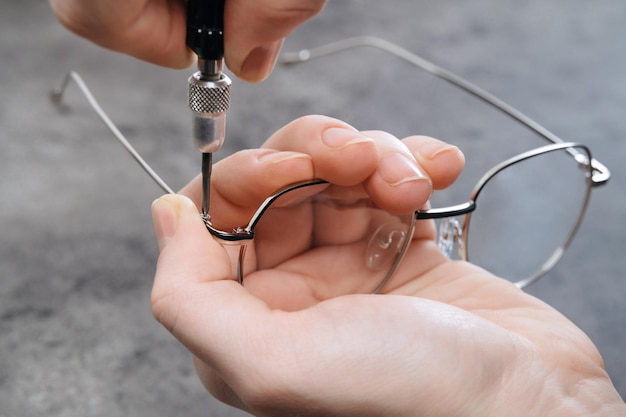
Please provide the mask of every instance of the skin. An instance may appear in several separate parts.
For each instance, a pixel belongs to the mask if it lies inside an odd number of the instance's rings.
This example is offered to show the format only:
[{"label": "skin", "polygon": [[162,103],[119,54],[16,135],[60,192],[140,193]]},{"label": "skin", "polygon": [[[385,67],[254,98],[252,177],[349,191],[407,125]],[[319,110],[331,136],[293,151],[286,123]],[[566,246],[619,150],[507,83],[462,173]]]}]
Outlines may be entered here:
[{"label": "skin", "polygon": [[[347,274],[330,286],[322,277],[329,253],[305,251],[284,259],[269,270],[250,272],[243,287],[234,281],[231,252],[206,231],[198,214],[200,188],[197,178],[178,195],[163,196],[152,205],[160,251],[152,296],[154,317],[192,352],[198,374],[208,391],[220,400],[259,416],[616,416],[626,415],[626,408],[607,375],[596,347],[580,329],[551,307],[474,265],[445,258],[434,243],[434,227],[430,221],[419,221],[408,252],[395,275],[380,295],[346,293],[345,288],[359,288],[358,277]],[[271,136],[262,148],[239,152],[217,164],[213,174],[213,218],[225,225],[244,223],[264,198],[281,186],[305,179],[322,178],[336,184],[360,186],[389,211],[424,206],[433,191],[451,184],[463,168],[463,157],[458,149],[432,138],[414,136],[398,140],[386,132],[359,132],[339,121],[319,116],[298,119]],[[360,266],[362,255],[344,258],[346,265]]]},{"label": "skin", "polygon": [[[433,223],[419,222],[405,259],[381,295],[349,294],[347,288],[361,292],[359,277],[348,274],[330,286],[323,269],[330,254],[304,251],[292,256],[278,248],[276,267],[248,274],[245,288],[234,282],[232,252],[208,234],[198,215],[200,184],[196,179],[177,196],[164,196],[152,205],[156,234],[161,249],[152,296],[153,315],[193,353],[199,377],[216,398],[259,416],[503,416],[626,416],[626,408],[609,379],[596,348],[583,332],[554,309],[472,264],[445,259],[434,243]],[[261,201],[281,186],[302,180],[321,177],[335,184],[359,187],[381,206],[396,213],[426,205],[433,189],[445,188],[457,177],[464,162],[459,150],[431,138],[413,136],[399,141],[386,132],[359,132],[338,121],[317,116],[294,121],[271,137],[262,149],[244,151],[227,158],[215,167],[212,215],[223,226],[244,224]],[[55,14],[65,27],[97,44],[155,64],[175,68],[189,67],[195,59],[185,45],[185,2],[181,0],[49,0]],[[227,0],[225,14],[225,62],[238,78],[259,82],[270,74],[285,36],[323,9],[324,0]],[[341,262],[355,270],[364,259],[348,256]]]},{"label": "skin", "polygon": [[[194,54],[185,46],[185,0],[50,0],[53,11],[61,23],[73,32],[105,48],[124,53],[155,64],[178,69],[189,67],[194,61]],[[322,0],[309,0],[305,2],[294,0],[228,0],[225,6],[225,62],[235,75],[244,80],[255,82],[265,79],[272,70],[281,47],[283,39],[300,24],[320,12],[326,3]]]}]

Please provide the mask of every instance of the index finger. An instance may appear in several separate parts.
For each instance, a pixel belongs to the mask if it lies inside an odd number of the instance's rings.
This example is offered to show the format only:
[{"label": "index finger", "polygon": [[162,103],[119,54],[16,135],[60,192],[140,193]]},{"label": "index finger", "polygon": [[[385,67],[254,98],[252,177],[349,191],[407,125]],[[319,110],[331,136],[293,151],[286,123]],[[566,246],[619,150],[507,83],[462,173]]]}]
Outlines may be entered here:
[{"label": "index finger", "polygon": [[[216,164],[213,170],[211,189],[211,214],[216,226],[223,227],[240,226],[249,220],[250,216],[265,199],[286,186],[296,183],[321,178],[334,184],[345,185],[356,185],[366,180],[376,168],[378,158],[376,145],[374,140],[361,134],[350,126],[338,120],[321,116],[308,116],[293,121],[278,131],[267,141],[262,149],[245,150],[235,153]],[[200,178],[196,178],[180,192],[192,198],[198,204],[201,198]]]}]

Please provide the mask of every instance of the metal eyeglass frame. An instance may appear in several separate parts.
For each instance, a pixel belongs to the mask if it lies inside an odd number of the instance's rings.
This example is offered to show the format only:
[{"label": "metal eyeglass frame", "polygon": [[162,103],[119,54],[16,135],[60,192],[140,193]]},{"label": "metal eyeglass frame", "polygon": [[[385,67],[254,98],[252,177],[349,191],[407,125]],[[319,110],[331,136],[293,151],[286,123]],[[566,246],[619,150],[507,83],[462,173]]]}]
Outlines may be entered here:
[{"label": "metal eyeglass frame", "polygon": [[[538,280],[556,264],[572,241],[583,219],[592,187],[604,184],[610,179],[610,173],[606,166],[591,157],[589,149],[582,144],[564,141],[544,127],[518,110],[466,80],[399,46],[376,37],[359,36],[311,49],[305,49],[295,53],[284,54],[281,58],[281,63],[287,65],[302,63],[315,58],[321,57],[357,47],[373,47],[384,51],[407,62],[412,65],[450,83],[498,110],[545,139],[549,144],[520,154],[510,158],[493,167],[483,175],[473,189],[467,202],[451,206],[414,211],[409,227],[408,236],[412,235],[416,220],[453,218],[461,215],[465,216],[462,229],[454,231],[453,238],[459,249],[459,256],[465,260],[469,260],[465,241],[468,235],[471,214],[476,208],[476,201],[484,186],[499,172],[522,161],[550,152],[561,150],[567,151],[580,166],[588,170],[587,179],[589,185],[583,199],[582,206],[573,227],[563,243],[535,275],[514,283],[521,289]],[[243,266],[247,244],[244,243],[254,240],[254,230],[263,215],[278,198],[290,192],[307,187],[328,183],[322,178],[289,185],[270,196],[262,203],[246,225],[229,232],[216,229],[209,222],[205,222],[208,230],[211,234],[225,242],[240,243],[237,276],[238,281],[243,284]],[[165,193],[175,193],[142,158],[102,109],[78,73],[70,71],[51,93],[51,100],[55,103],[59,103],[70,80],[75,82],[95,112],[114,136]],[[398,249],[398,253],[388,272],[373,292],[379,293],[394,273],[409,245],[408,237]]]},{"label": "metal eyeglass frame", "polygon": [[[310,49],[304,49],[294,53],[284,54],[281,58],[282,65],[293,65],[358,47],[372,47],[386,52],[459,88],[503,113],[540,136],[550,144],[514,156],[496,165],[482,176],[474,187],[467,202],[453,206],[415,211],[415,219],[448,219],[464,214],[463,226],[452,231],[452,238],[457,245],[460,258],[469,262],[467,239],[472,212],[476,209],[477,198],[487,183],[498,173],[511,166],[531,158],[551,152],[561,150],[568,152],[580,167],[586,168],[588,185],[577,217],[564,242],[555,251],[534,275],[515,282],[516,287],[523,288],[533,283],[545,274],[557,263],[571,243],[584,217],[592,188],[607,183],[610,178],[610,172],[607,167],[591,157],[590,149],[584,145],[573,142],[566,142],[528,116],[479,87],[457,75],[397,45],[379,38],[370,36],[358,36]],[[447,243],[442,241],[440,233],[439,247],[449,256],[451,251],[443,248]]]}]

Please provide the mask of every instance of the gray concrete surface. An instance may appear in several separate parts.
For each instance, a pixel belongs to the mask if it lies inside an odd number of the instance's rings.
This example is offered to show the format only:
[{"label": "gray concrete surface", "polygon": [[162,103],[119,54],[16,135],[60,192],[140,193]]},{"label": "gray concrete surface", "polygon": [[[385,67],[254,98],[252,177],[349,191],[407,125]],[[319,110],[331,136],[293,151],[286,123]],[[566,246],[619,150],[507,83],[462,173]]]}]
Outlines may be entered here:
[{"label": "gray concrete surface", "polygon": [[[185,106],[186,72],[163,69],[98,48],[70,34],[57,24],[44,0],[0,1],[0,417],[45,416],[243,416],[208,397],[196,379],[187,353],[152,320],[148,300],[157,253],[148,208],[160,192],[112,139],[72,86],[61,109],[50,106],[46,94],[68,68],[79,71],[119,127],[171,185],[179,188],[199,170],[198,156],[189,141],[189,117]],[[626,248],[625,137],[626,81],[626,4],[619,1],[557,0],[553,1],[473,0],[410,1],[332,0],[324,13],[297,31],[286,43],[286,49],[297,49],[362,34],[378,35],[402,45],[456,71],[519,107],[565,138],[589,144],[596,157],[612,169],[612,183],[595,191],[583,226],[569,253],[553,272],[530,291],[567,315],[595,340],[622,396],[626,396],[626,302]],[[409,67],[376,51],[360,50],[300,68],[279,69],[262,85],[235,84],[227,144],[220,156],[241,148],[258,146],[272,131],[301,114],[322,113],[345,119],[360,128],[383,128],[400,136],[411,133],[433,134],[459,145],[466,153],[469,171],[458,186],[466,193],[475,173],[528,145],[504,139],[507,128],[499,122],[473,115],[474,106],[423,84]]]}]

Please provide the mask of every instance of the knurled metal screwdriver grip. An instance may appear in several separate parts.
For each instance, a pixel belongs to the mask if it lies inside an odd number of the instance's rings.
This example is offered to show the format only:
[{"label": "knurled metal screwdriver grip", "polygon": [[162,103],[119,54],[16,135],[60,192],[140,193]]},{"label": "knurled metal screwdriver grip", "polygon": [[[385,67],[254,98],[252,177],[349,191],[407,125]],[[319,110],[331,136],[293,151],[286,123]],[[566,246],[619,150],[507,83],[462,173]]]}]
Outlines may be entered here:
[{"label": "knurled metal screwdriver grip", "polygon": [[230,105],[230,91],[231,81],[222,71],[224,52],[224,10],[225,0],[187,0],[187,24],[186,43],[198,56],[198,71],[188,79],[188,104],[193,116],[192,128],[194,144],[202,154],[202,216],[207,226],[210,221],[209,209],[210,203],[210,183],[212,167],[212,154],[220,149],[224,142],[226,115]]},{"label": "knurled metal screwdriver grip", "polygon": [[212,79],[207,79],[199,70],[188,79],[188,104],[193,116],[192,134],[195,146],[201,153],[213,153],[219,150],[224,142],[226,114],[230,105],[230,92],[231,80],[222,72]]},{"label": "knurled metal screwdriver grip", "polygon": [[193,116],[193,137],[195,146],[203,153],[213,153],[220,149],[223,143],[225,135],[225,117],[230,105],[230,91],[231,81],[222,71],[222,65],[224,53],[224,6],[225,0],[189,0],[187,4],[187,26],[186,43],[198,56],[198,71],[188,79],[188,104]]}]

